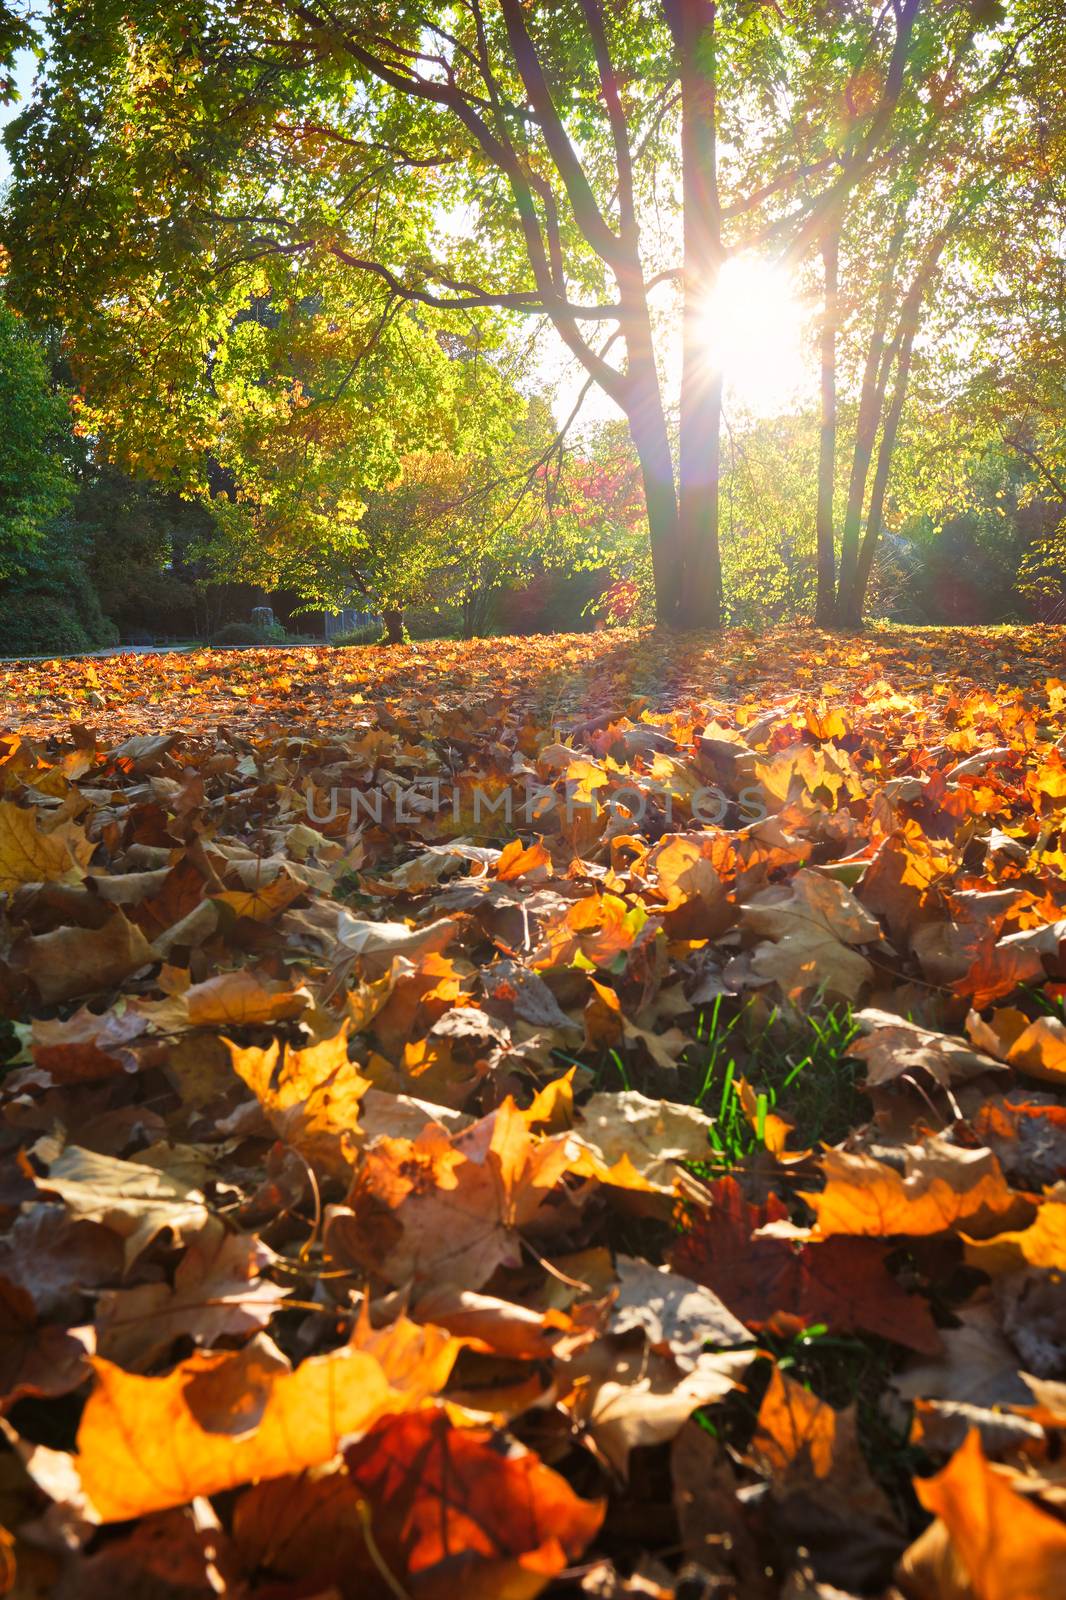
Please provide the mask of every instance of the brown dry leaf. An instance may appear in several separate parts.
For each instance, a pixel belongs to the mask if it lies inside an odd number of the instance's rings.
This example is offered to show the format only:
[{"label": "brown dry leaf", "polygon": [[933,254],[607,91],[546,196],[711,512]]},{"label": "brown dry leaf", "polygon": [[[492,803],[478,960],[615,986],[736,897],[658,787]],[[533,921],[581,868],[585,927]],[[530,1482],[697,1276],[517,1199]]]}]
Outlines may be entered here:
[{"label": "brown dry leaf", "polygon": [[209,1348],[227,1338],[247,1335],[265,1328],[290,1291],[261,1277],[277,1258],[257,1237],[208,1229],[191,1240],[176,1269],[173,1286],[155,1282],[106,1292],[99,1297],[96,1315],[97,1355],[128,1370],[142,1370],[161,1361],[179,1337],[186,1336]]},{"label": "brown dry leaf", "polygon": [[580,1352],[565,1368],[575,1387],[562,1403],[573,1424],[585,1432],[594,1450],[622,1479],[627,1476],[631,1450],[670,1441],[694,1412],[721,1399],[734,1390],[751,1361],[751,1351],[698,1354],[684,1368],[674,1360],[645,1350],[632,1351],[614,1340],[602,1340],[588,1351]]},{"label": "brown dry leaf", "polygon": [[957,1311],[958,1327],[941,1329],[943,1352],[930,1359],[911,1362],[891,1379],[893,1389],[905,1399],[935,1399],[985,1408],[1027,1404],[1031,1398],[1030,1390],[1018,1371],[1018,1355],[1003,1335],[1000,1316],[989,1298],[980,1298]]},{"label": "brown dry leaf", "polygon": [[344,1467],[333,1461],[296,1475],[269,1479],[243,1491],[235,1503],[231,1535],[243,1569],[276,1579],[289,1578],[324,1587],[333,1584],[332,1594],[346,1594],[342,1585],[348,1578],[366,1592],[363,1565],[367,1559],[364,1505]]},{"label": "brown dry leaf", "polygon": [[310,1357],[292,1372],[272,1341],[261,1335],[239,1352],[196,1353],[163,1377],[131,1376],[107,1361],[95,1360],[96,1384],[84,1409],[77,1437],[77,1468],[85,1491],[102,1522],[121,1521],[249,1482],[299,1471],[331,1459],[343,1438],[366,1431],[380,1417],[421,1407],[445,1385],[462,1342],[431,1327],[419,1327],[404,1319],[377,1333],[360,1326],[348,1344],[325,1355]]},{"label": "brown dry leaf", "polygon": [[[1059,1600],[1066,1566],[1066,1525],[1016,1491],[1007,1472],[986,1462],[978,1432],[974,1430],[941,1473],[931,1479],[915,1480],[915,1491],[924,1507],[941,1519],[974,1600]],[[902,1561],[904,1578],[916,1581],[922,1593],[921,1552],[913,1546]]]},{"label": "brown dry leaf", "polygon": [[796,1000],[816,991],[831,997],[854,1001],[874,973],[869,961],[853,947],[881,940],[880,926],[846,886],[813,870],[800,869],[788,885],[769,889],[742,905],[742,928],[765,941],[757,946],[752,956],[752,968],[759,979],[776,981],[789,999]]},{"label": "brown dry leaf", "polygon": [[523,1360],[543,1360],[549,1357],[562,1334],[571,1330],[571,1319],[556,1310],[540,1312],[514,1302],[445,1283],[419,1296],[412,1312],[420,1322],[430,1322],[476,1346],[480,1345],[502,1356]]},{"label": "brown dry leaf", "polygon": [[731,1583],[746,1600],[779,1600],[780,1589],[767,1565],[760,1532],[738,1497],[738,1477],[726,1448],[694,1420],[683,1425],[671,1448],[671,1478],[674,1504],[686,1558],[698,1564],[700,1569]]},{"label": "brown dry leaf", "polygon": [[121,1280],[124,1267],[123,1241],[105,1225],[70,1216],[63,1205],[26,1202],[0,1245],[0,1273],[29,1293],[39,1314],[51,1319],[70,1313],[72,1296]]},{"label": "brown dry leaf", "polygon": [[40,1322],[31,1296],[20,1286],[0,1276],[0,1404],[5,1410],[26,1395],[62,1395],[78,1387],[90,1373],[86,1359],[92,1342],[71,1335],[61,1327]]},{"label": "brown dry leaf", "polygon": [[866,1036],[849,1045],[847,1055],[867,1061],[867,1088],[877,1088],[895,1082],[905,1074],[925,1073],[943,1088],[991,1073],[1003,1072],[1002,1063],[989,1055],[970,1049],[957,1037],[932,1030],[876,1009],[865,1009],[855,1013],[855,1021]]},{"label": "brown dry leaf", "polygon": [[521,1259],[521,1231],[536,1219],[559,1180],[568,1172],[585,1174],[596,1167],[587,1150],[566,1134],[546,1136],[530,1132],[538,1113],[521,1113],[510,1098],[494,1113],[454,1135],[435,1123],[426,1127],[416,1140],[381,1138],[363,1155],[349,1198],[350,1211],[332,1214],[326,1244],[339,1262],[358,1264],[396,1284],[454,1284],[478,1290],[501,1265],[517,1266]]},{"label": "brown dry leaf", "polygon": [[711,1291],[678,1274],[636,1258],[619,1256],[615,1264],[619,1282],[611,1311],[610,1332],[619,1336],[640,1328],[652,1350],[672,1357],[681,1368],[691,1370],[707,1344],[720,1348],[749,1345],[752,1339],[743,1323]]},{"label": "brown dry leaf", "polygon": [[653,1100],[634,1090],[617,1093],[596,1093],[582,1107],[576,1119],[573,1144],[589,1151],[598,1164],[597,1175],[605,1182],[621,1187],[673,1193],[677,1164],[707,1158],[711,1119],[694,1107],[663,1100]]},{"label": "brown dry leaf", "polygon": [[386,965],[394,958],[401,955],[411,959],[424,954],[442,951],[456,935],[457,925],[451,918],[444,918],[422,927],[411,927],[406,924],[358,919],[345,909],[339,914],[338,939],[344,949],[360,958],[363,963]]},{"label": "brown dry leaf", "polygon": [[139,970],[154,965],[159,959],[139,928],[127,919],[121,911],[115,910],[100,927],[65,927],[19,941],[12,953],[13,964],[31,980],[44,1003],[54,1005],[72,999],[101,995],[117,987]]},{"label": "brown dry leaf", "polygon": [[177,1237],[204,1229],[210,1218],[201,1188],[179,1176],[136,1161],[125,1161],[71,1145],[51,1164],[47,1176],[38,1180],[39,1189],[59,1195],[71,1217],[104,1225],[123,1240],[126,1265],[131,1265],[163,1229],[168,1229]]},{"label": "brown dry leaf", "polygon": [[986,1453],[997,1458],[1028,1448],[1042,1455],[1045,1442],[1044,1428],[1038,1423],[1013,1411],[983,1407],[966,1402],[917,1398],[914,1403],[909,1442],[932,1456],[947,1457],[961,1447],[972,1429],[977,1429]]},{"label": "brown dry leaf", "polygon": [[899,1543],[899,1527],[887,1497],[871,1475],[860,1447],[855,1406],[839,1413],[775,1366],[759,1415],[749,1454],[754,1463],[770,1477],[771,1523],[783,1538],[790,1538],[813,1553],[819,1576],[848,1590],[872,1591],[888,1580]]},{"label": "brown dry leaf", "polygon": [[254,1095],[280,1138],[300,1152],[315,1169],[326,1176],[346,1179],[350,1174],[360,1136],[358,1125],[361,1101],[371,1084],[348,1059],[349,1028],[344,1027],[337,1035],[300,1051],[286,1044],[280,1052],[276,1041],[267,1049],[245,1048],[226,1040],[234,1070]]},{"label": "brown dry leaf", "polygon": [[1007,1219],[1027,1219],[1032,1206],[1008,1188],[997,1160],[987,1149],[967,1150],[936,1136],[919,1145],[905,1147],[905,1176],[884,1162],[867,1155],[829,1149],[820,1160],[826,1187],[820,1192],[801,1191],[801,1196],[816,1213],[815,1233],[822,1238],[840,1234],[881,1238],[896,1235],[925,1236],[955,1230],[983,1238],[1010,1224]]},{"label": "brown dry leaf", "polygon": [[33,1024],[31,1049],[36,1066],[48,1072],[57,1082],[82,1082],[106,1079],[136,1066],[127,1046],[145,1032],[146,1021],[134,1012],[109,1011],[100,1015],[82,1007],[70,1019],[35,1020]]}]

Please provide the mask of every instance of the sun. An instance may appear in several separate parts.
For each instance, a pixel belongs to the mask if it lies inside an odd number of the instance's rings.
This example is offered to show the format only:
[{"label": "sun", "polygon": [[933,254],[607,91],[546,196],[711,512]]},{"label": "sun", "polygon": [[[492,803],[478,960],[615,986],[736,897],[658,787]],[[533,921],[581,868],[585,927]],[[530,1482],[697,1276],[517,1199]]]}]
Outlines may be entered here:
[{"label": "sun", "polygon": [[723,266],[703,317],[708,361],[723,375],[726,406],[761,416],[775,415],[793,409],[798,394],[811,383],[811,362],[804,349],[804,331],[808,314],[800,300],[793,280],[785,269],[750,253],[730,257]]}]

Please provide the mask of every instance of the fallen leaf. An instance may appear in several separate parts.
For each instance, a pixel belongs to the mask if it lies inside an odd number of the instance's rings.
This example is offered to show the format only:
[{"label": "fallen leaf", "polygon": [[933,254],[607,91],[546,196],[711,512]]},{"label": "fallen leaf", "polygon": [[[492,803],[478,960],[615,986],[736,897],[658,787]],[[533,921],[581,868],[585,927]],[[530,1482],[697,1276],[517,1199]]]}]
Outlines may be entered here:
[{"label": "fallen leaf", "polygon": [[655,1101],[633,1089],[615,1094],[606,1092],[593,1095],[583,1106],[575,1122],[574,1144],[589,1148],[603,1168],[603,1181],[627,1188],[642,1188],[672,1194],[678,1163],[705,1159],[708,1150],[711,1119],[694,1107],[663,1100]]},{"label": "fallen leaf", "polygon": [[361,1101],[371,1084],[348,1059],[348,1030],[346,1026],[338,1034],[301,1051],[286,1045],[280,1052],[276,1041],[266,1050],[242,1047],[226,1040],[233,1069],[255,1096],[279,1138],[299,1151],[315,1169],[330,1177],[349,1178],[360,1135],[358,1125]]},{"label": "fallen leaf", "polygon": [[707,1344],[720,1348],[750,1344],[749,1331],[711,1291],[673,1272],[638,1259],[622,1256],[615,1261],[619,1284],[611,1311],[610,1331],[618,1336],[639,1328],[643,1332],[651,1349],[670,1356],[683,1368],[692,1369]]},{"label": "fallen leaf", "polygon": [[[986,1461],[976,1429],[940,1474],[932,1478],[915,1480],[914,1488],[923,1506],[942,1521],[976,1600],[1058,1600],[1066,1567],[1066,1525],[1013,1489],[1010,1477]],[[904,1574],[916,1565],[911,1551],[903,1562]]]},{"label": "fallen leaf", "polygon": [[927,1302],[903,1288],[885,1266],[885,1247],[873,1240],[838,1237],[806,1243],[757,1235],[769,1223],[784,1221],[789,1212],[774,1194],[760,1207],[747,1202],[735,1178],[718,1179],[708,1190],[709,1206],[694,1209],[688,1228],[670,1252],[674,1268],[712,1289],[749,1328],[787,1333],[824,1323],[834,1334],[871,1333],[928,1354],[940,1350],[940,1339]]},{"label": "fallen leaf", "polygon": [[50,831],[43,830],[38,809],[19,806],[3,799],[0,803],[0,893],[10,892],[27,883],[76,883],[82,880],[94,848],[81,830],[66,824]]},{"label": "fallen leaf", "polygon": [[1031,1207],[1008,1188],[998,1163],[987,1149],[967,1150],[934,1136],[923,1145],[905,1147],[905,1176],[875,1157],[829,1149],[821,1159],[826,1188],[819,1192],[801,1191],[801,1196],[815,1211],[817,1236],[826,1237],[836,1234],[882,1237],[897,1235],[924,1236],[957,1229],[973,1236],[986,1236],[1003,1227],[1007,1219],[1026,1215]]},{"label": "fallen leaf", "polygon": [[401,1321],[376,1334],[360,1327],[350,1343],[325,1355],[310,1357],[293,1371],[272,1342],[262,1334],[238,1352],[196,1353],[162,1377],[133,1376],[105,1360],[95,1359],[96,1384],[85,1407],[77,1434],[77,1464],[81,1483],[102,1522],[122,1521],[250,1482],[294,1472],[331,1459],[343,1438],[368,1430],[381,1417],[422,1407],[446,1382],[461,1343],[438,1330]]},{"label": "fallen leaf", "polygon": [[868,913],[846,886],[811,870],[801,868],[787,888],[774,886],[742,905],[742,928],[763,939],[752,955],[752,967],[759,979],[776,981],[790,1000],[814,992],[854,1001],[874,973],[869,961],[853,947],[878,941],[881,936],[878,921]]},{"label": "fallen leaf", "polygon": [[456,1429],[441,1409],[431,1409],[383,1421],[344,1453],[347,1470],[354,1487],[367,1503],[375,1544],[382,1559],[415,1600],[450,1600],[458,1591],[474,1600],[536,1595],[567,1566],[578,1561],[601,1527],[605,1504],[580,1499],[565,1481],[529,1451],[483,1429]]},{"label": "fallen leaf", "polygon": [[244,968],[224,973],[188,988],[183,997],[189,1023],[193,1027],[226,1027],[277,1022],[299,1017],[306,1008],[310,997],[307,991],[272,982]]},{"label": "fallen leaf", "polygon": [[268,1247],[252,1236],[208,1230],[190,1242],[175,1271],[173,1284],[151,1283],[104,1292],[98,1299],[96,1317],[98,1355],[128,1370],[143,1370],[161,1360],[181,1336],[211,1348],[226,1338],[244,1336],[264,1328],[290,1291],[260,1277],[275,1259]]},{"label": "fallen leaf", "polygon": [[58,1194],[71,1217],[102,1224],[123,1239],[125,1263],[130,1266],[164,1228],[177,1236],[202,1229],[210,1218],[202,1191],[179,1177],[142,1163],[124,1161],[71,1145],[50,1165],[47,1177],[37,1180],[42,1191]]}]

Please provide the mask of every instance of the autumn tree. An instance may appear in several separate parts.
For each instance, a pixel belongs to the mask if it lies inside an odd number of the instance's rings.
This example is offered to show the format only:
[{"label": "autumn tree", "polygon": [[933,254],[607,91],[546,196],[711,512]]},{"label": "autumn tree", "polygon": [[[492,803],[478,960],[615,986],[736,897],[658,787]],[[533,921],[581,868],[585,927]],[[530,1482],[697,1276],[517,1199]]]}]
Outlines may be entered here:
[{"label": "autumn tree", "polygon": [[[1025,271],[1017,257],[1018,245],[1035,231],[1045,236],[1055,207],[1051,162],[1041,148],[1061,125],[1062,62],[1057,8],[1040,0],[1007,7],[975,7],[930,37],[925,72],[929,95],[902,102],[897,118],[900,136],[831,216],[819,241],[823,298],[820,322],[821,440],[816,521],[818,548],[817,619],[825,625],[859,626],[882,531],[895,455],[916,362],[957,368],[944,387],[945,404],[960,403],[959,366],[968,362],[993,304],[1025,297]],[[962,324],[970,328],[961,363],[950,359]]]},{"label": "autumn tree", "polygon": [[[53,54],[34,103],[13,133],[17,193],[7,225],[26,305],[61,312],[87,347],[116,306],[133,306],[152,329],[144,354],[158,390],[176,381],[174,342],[209,352],[217,332],[210,310],[225,285],[243,284],[245,299],[264,264],[328,263],[347,272],[358,301],[363,277],[406,305],[467,321],[494,312],[547,320],[587,375],[625,414],[642,467],[659,620],[673,625],[714,624],[720,615],[718,515],[720,379],[707,352],[704,309],[725,254],[761,240],[803,254],[886,144],[902,101],[921,88],[925,42],[968,4],[922,14],[920,0],[896,0],[882,13],[826,13],[820,2],[787,10],[696,0],[651,0],[609,9],[596,0],[536,9],[511,0],[382,9],[357,2],[335,11],[306,0],[242,2],[193,7],[100,3],[53,8]],[[683,325],[677,469],[667,423],[672,381],[663,361],[679,292]],[[765,146],[774,122],[785,127],[775,171],[746,188],[737,139]],[[789,93],[811,54],[830,51],[834,92],[798,107]],[[808,160],[792,127],[797,117],[829,153]]]}]

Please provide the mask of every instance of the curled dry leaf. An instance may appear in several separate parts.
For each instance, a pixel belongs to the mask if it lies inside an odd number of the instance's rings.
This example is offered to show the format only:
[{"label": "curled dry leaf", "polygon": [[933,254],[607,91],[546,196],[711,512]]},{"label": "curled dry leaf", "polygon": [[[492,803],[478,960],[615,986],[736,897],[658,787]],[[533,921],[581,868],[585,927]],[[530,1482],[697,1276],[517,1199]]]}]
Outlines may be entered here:
[{"label": "curled dry leaf", "polygon": [[261,1277],[275,1259],[273,1252],[256,1237],[208,1228],[191,1240],[176,1269],[173,1284],[151,1283],[106,1292],[99,1297],[96,1316],[97,1354],[128,1370],[141,1370],[162,1360],[179,1337],[186,1336],[210,1348],[228,1338],[246,1335],[265,1327],[290,1291]]},{"label": "curled dry leaf", "polygon": [[[1013,1488],[1010,1473],[986,1461],[976,1429],[939,1475],[914,1482],[921,1505],[938,1517],[956,1558],[956,1580],[966,1584],[955,1592],[971,1600],[1059,1600],[1066,1563],[1066,1525]],[[943,1555],[937,1560],[935,1543],[921,1540],[902,1558],[902,1577],[923,1600],[944,1591],[931,1587],[943,1569]]]},{"label": "curled dry leaf", "polygon": [[1020,1011],[1009,1007],[996,1010],[989,1021],[985,1022],[977,1011],[971,1011],[967,1019],[967,1031],[973,1041],[1025,1076],[1054,1084],[1066,1085],[1066,1025],[1058,1017],[1045,1015],[1031,1021]]},{"label": "curled dry leaf", "polygon": [[1066,1270],[1066,1183],[1060,1183],[1046,1193],[1030,1225],[1026,1228],[994,1235],[984,1239],[966,1239],[967,1261],[994,1277],[1030,1266],[1058,1271]]},{"label": "curled dry leaf", "polygon": [[880,925],[846,886],[815,871],[801,868],[787,888],[772,887],[744,904],[742,927],[766,941],[756,946],[751,963],[758,978],[776,981],[789,999],[797,999],[813,991],[854,1001],[873,974],[873,967],[854,947],[875,942],[881,939]]},{"label": "curled dry leaf", "polygon": [[59,1195],[71,1217],[102,1224],[123,1239],[126,1265],[131,1265],[164,1228],[176,1236],[201,1230],[210,1218],[202,1191],[179,1175],[143,1163],[124,1161],[71,1145],[51,1164],[47,1176],[37,1181],[41,1190]]},{"label": "curled dry leaf", "polygon": [[36,1066],[49,1073],[55,1082],[82,1082],[106,1079],[136,1065],[128,1046],[145,1032],[146,1022],[138,1013],[109,1011],[101,1015],[82,1007],[68,1019],[40,1019],[33,1022],[31,1049]]},{"label": "curled dry leaf", "polygon": [[621,1479],[627,1475],[632,1450],[671,1441],[694,1411],[719,1401],[735,1389],[751,1361],[751,1350],[700,1354],[682,1364],[644,1349],[634,1350],[617,1340],[602,1340],[570,1361],[566,1371],[574,1386],[562,1403],[573,1425],[582,1430],[594,1453],[608,1464]]},{"label": "curled dry leaf", "polygon": [[955,1036],[934,1031],[875,1009],[865,1009],[855,1014],[855,1020],[866,1036],[850,1044],[847,1054],[867,1062],[867,1088],[877,1088],[895,1082],[902,1076],[917,1072],[926,1075],[942,1088],[980,1076],[1002,1072],[1003,1064],[991,1056],[969,1048]]}]

